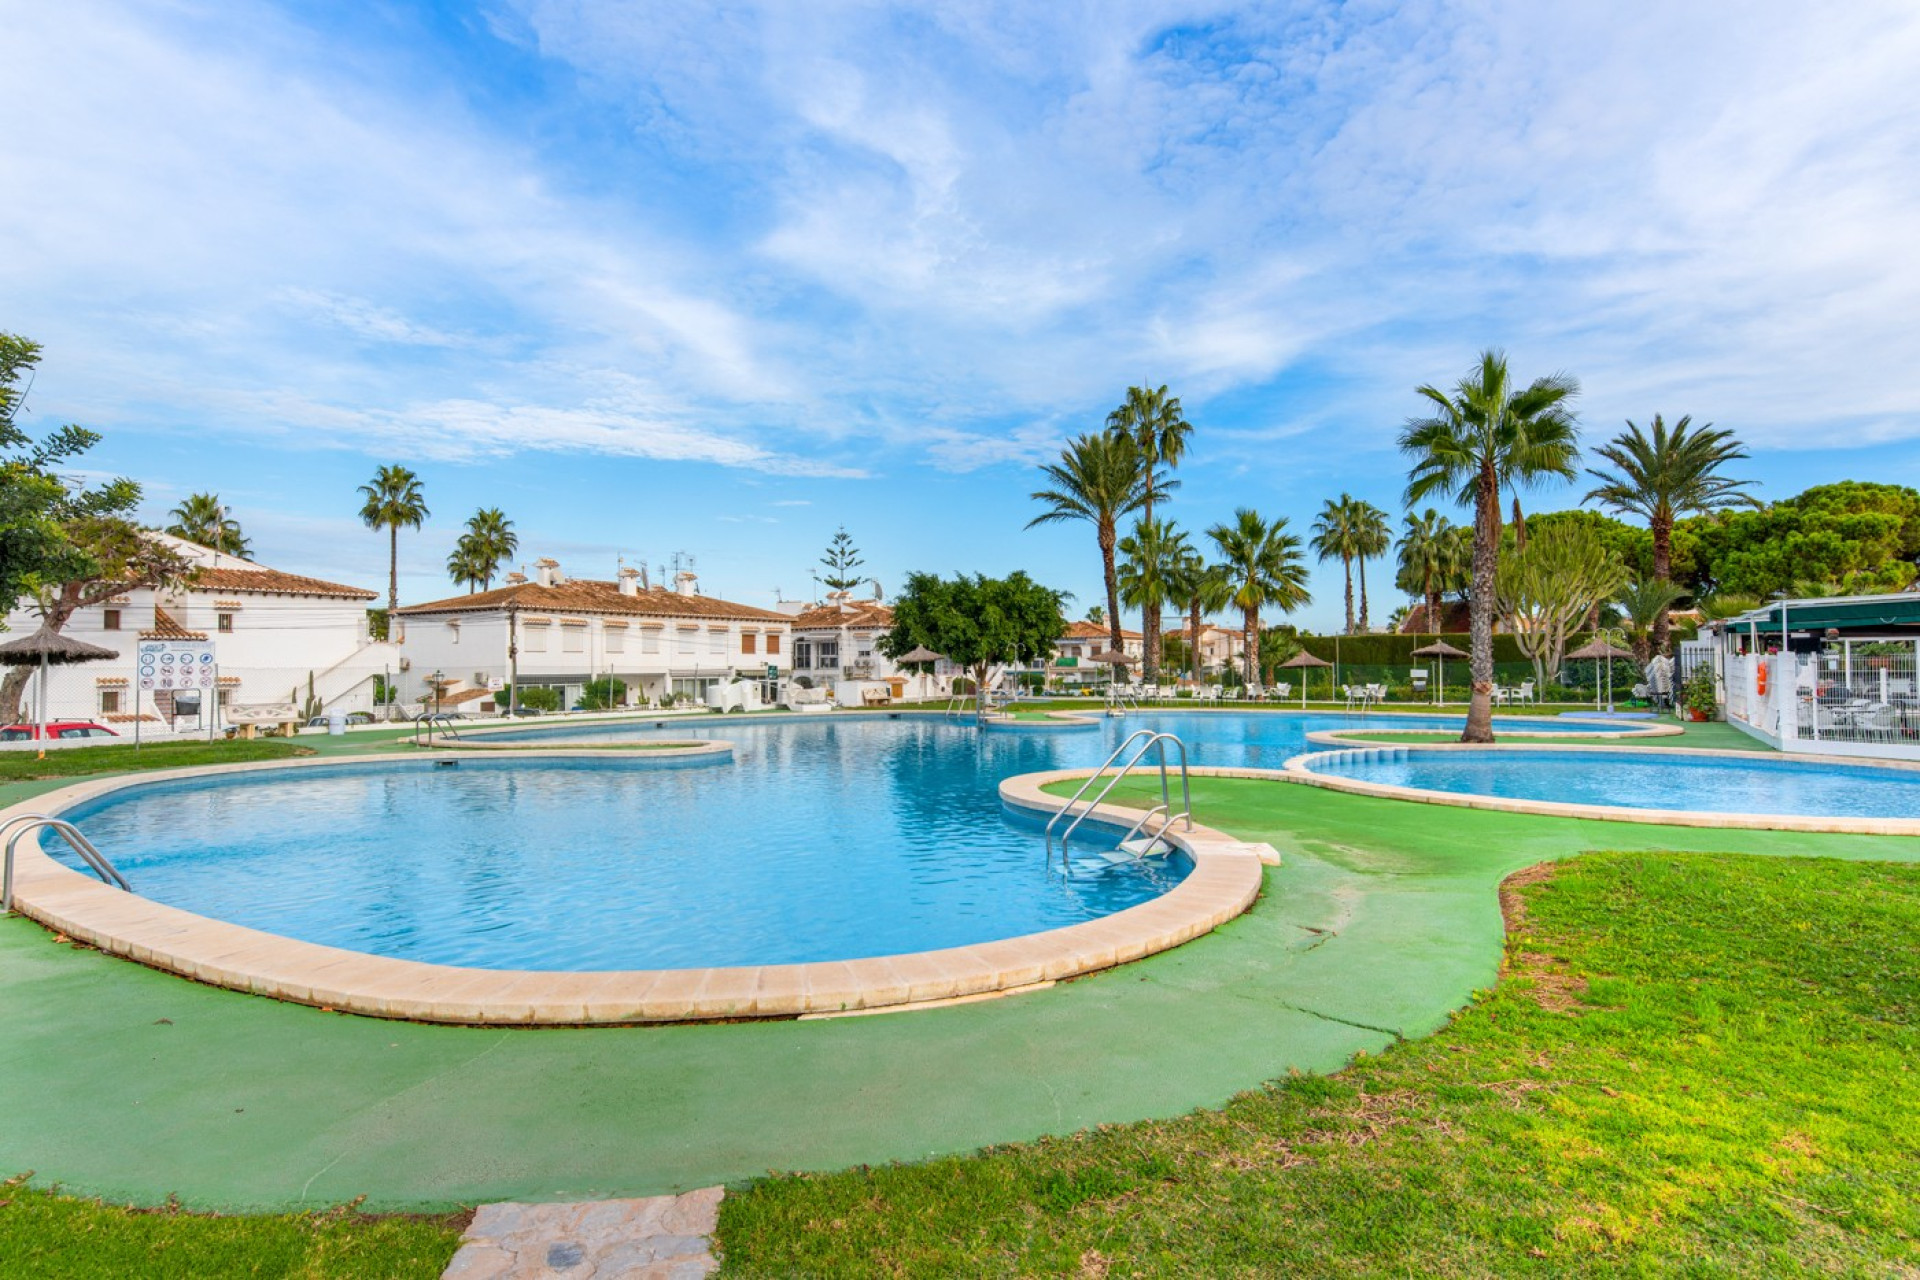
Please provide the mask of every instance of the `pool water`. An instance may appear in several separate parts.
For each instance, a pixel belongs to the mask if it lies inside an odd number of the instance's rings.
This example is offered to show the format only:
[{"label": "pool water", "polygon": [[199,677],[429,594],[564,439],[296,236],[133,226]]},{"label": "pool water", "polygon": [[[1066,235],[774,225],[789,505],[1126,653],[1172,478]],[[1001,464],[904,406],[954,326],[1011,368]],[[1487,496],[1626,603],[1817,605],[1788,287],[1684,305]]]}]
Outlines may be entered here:
[{"label": "pool water", "polygon": [[[192,912],[296,938],[392,957],[487,968],[595,970],[795,963],[903,953],[1007,938],[1093,920],[1162,895],[1191,869],[1184,855],[1062,873],[1047,864],[1038,821],[1003,810],[996,784],[1014,774],[1098,764],[1127,733],[1147,725],[1174,730],[1189,743],[1191,763],[1277,767],[1304,748],[1307,729],[1368,724],[1356,716],[1167,713],[1130,716],[1078,734],[980,733],[968,725],[924,717],[668,721],[664,727],[585,725],[516,730],[513,739],[565,745],[591,740],[726,738],[736,744],[736,761],[677,767],[636,755],[606,760],[550,760],[474,755],[447,769],[425,761],[353,763],[139,785],[78,806],[68,813],[145,896]],[[1422,717],[1394,724],[1458,728],[1458,720]],[[1103,836],[1083,826],[1090,850]]]},{"label": "pool water", "polygon": [[1577,804],[1729,814],[1898,818],[1920,817],[1920,772],[1869,766],[1696,756],[1650,751],[1641,754],[1506,750],[1470,750],[1383,752],[1380,758],[1327,758],[1308,762],[1314,772],[1383,784],[1454,793]]}]

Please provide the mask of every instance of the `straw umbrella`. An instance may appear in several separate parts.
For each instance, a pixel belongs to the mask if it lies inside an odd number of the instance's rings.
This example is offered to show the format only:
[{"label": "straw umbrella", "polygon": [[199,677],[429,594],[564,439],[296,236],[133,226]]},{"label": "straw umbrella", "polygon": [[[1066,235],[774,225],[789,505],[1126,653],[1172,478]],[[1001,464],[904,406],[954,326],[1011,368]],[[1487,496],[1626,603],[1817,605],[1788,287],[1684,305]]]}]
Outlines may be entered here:
[{"label": "straw umbrella", "polygon": [[1436,680],[1435,700],[1437,705],[1444,705],[1444,661],[1446,657],[1469,658],[1469,654],[1437,638],[1434,643],[1413,650],[1411,656],[1418,658],[1434,657],[1438,659],[1438,676]]},{"label": "straw umbrella", "polygon": [[119,657],[117,652],[77,640],[44,626],[34,633],[0,646],[0,666],[39,666],[38,727],[38,758],[44,758],[49,694],[48,673],[50,665],[65,665]]},{"label": "straw umbrella", "polygon": [[[1614,645],[1597,635],[1585,645],[1566,655],[1569,660],[1592,660],[1606,663],[1607,709],[1612,710],[1611,661],[1618,658],[1634,658],[1633,651]],[[1596,669],[1596,710],[1600,709],[1600,681]]]},{"label": "straw umbrella", "polygon": [[[944,656],[928,649],[924,646],[917,646],[905,654],[900,656],[896,661],[903,664],[929,664],[943,660]],[[922,682],[922,702],[927,696],[926,681],[931,672],[921,670]]]},{"label": "straw umbrella", "polygon": [[1307,694],[1305,670],[1313,668],[1331,668],[1333,664],[1321,659],[1304,650],[1280,665],[1281,670],[1294,669],[1302,670],[1301,683],[1301,696],[1302,710],[1306,708]]},{"label": "straw umbrella", "polygon": [[1132,665],[1135,659],[1120,650],[1106,649],[1089,655],[1089,660],[1113,666],[1114,670],[1109,681],[1109,698],[1111,698],[1121,669]]}]

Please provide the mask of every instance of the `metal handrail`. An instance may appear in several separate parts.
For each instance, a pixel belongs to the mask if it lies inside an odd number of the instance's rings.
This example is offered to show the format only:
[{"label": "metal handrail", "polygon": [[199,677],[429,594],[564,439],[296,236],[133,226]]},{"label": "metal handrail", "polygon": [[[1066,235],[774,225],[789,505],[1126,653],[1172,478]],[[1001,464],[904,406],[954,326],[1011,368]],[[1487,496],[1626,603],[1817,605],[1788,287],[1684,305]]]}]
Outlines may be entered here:
[{"label": "metal handrail", "polygon": [[75,852],[102,881],[131,893],[131,886],[112,863],[72,824],[56,817],[37,813],[17,815],[0,826],[0,833],[9,832],[4,852],[4,869],[0,873],[0,911],[12,910],[15,855],[19,840],[37,827],[49,828],[61,836]]},{"label": "metal handrail", "polygon": [[[1048,866],[1052,858],[1052,837],[1055,826],[1070,815],[1074,815],[1061,837],[1061,857],[1064,870],[1070,875],[1069,850],[1071,837],[1086,817],[1102,803],[1115,787],[1139,762],[1149,750],[1159,747],[1159,769],[1162,788],[1162,804],[1156,808],[1163,813],[1171,813],[1170,786],[1165,744],[1170,741],[1178,749],[1183,801],[1182,813],[1170,815],[1161,829],[1162,833],[1175,821],[1184,820],[1187,830],[1192,830],[1189,770],[1184,742],[1174,734],[1145,729],[1135,731],[1094,771],[1070,800],[1048,823],[1045,833]],[[1090,789],[1135,741],[1143,738],[1140,746],[1106,781],[1105,786],[1075,814],[1075,808]],[[1129,836],[1144,824],[1145,817]]]}]

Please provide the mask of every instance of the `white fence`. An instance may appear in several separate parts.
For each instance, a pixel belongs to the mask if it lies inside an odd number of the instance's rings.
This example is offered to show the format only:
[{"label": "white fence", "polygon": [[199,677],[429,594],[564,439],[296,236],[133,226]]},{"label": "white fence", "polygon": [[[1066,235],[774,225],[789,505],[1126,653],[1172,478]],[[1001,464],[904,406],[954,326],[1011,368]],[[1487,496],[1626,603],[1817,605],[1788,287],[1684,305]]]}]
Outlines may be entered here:
[{"label": "white fence", "polygon": [[1911,642],[1848,642],[1812,654],[1730,655],[1725,660],[1725,706],[1728,720],[1787,750],[1920,757],[1920,668]]}]

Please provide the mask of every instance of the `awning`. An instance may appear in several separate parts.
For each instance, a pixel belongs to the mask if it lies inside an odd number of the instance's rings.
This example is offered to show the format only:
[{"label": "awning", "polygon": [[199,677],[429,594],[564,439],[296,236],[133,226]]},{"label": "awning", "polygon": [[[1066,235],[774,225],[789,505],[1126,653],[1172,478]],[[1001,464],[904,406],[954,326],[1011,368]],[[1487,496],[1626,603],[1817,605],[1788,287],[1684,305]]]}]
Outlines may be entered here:
[{"label": "awning", "polygon": [[[1821,631],[1831,628],[1842,631],[1900,627],[1920,627],[1920,594],[1905,593],[1880,597],[1786,600],[1786,625],[1795,631]],[[1775,603],[1723,623],[1729,629],[1745,630],[1750,627],[1777,632],[1781,629],[1781,604]]]}]

